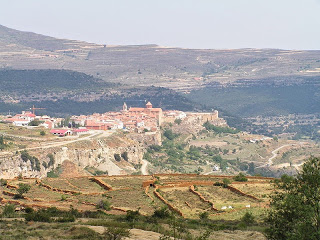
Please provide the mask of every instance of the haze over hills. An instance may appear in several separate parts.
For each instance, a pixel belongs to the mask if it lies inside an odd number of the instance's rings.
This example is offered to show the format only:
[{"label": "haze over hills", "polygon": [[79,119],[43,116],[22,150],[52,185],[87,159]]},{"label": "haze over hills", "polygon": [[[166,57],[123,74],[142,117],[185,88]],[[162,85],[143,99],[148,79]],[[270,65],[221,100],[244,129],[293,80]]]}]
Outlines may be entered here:
[{"label": "haze over hills", "polygon": [[249,79],[257,81],[271,77],[285,77],[289,80],[295,81],[297,76],[320,76],[320,51],[294,51],[275,49],[204,50],[161,47],[156,45],[128,46],[112,46],[95,44],[77,41],[54,38],[28,32],[23,32],[0,26],[0,68],[37,69],[66,69],[78,71],[97,76],[107,81],[118,82],[136,86],[148,86],[152,85],[172,88],[179,91],[186,91],[206,85],[211,82],[217,82],[223,84],[228,84],[240,79]]},{"label": "haze over hills", "polygon": [[[111,46],[64,39],[58,39],[29,32],[24,32],[0,26],[0,70],[15,70],[19,69],[40,70],[54,69],[80,72],[90,75],[107,85],[98,90],[90,87],[88,91],[83,89],[86,94],[75,97],[74,90],[68,92],[64,102],[77,98],[76,102],[90,102],[90,110],[94,104],[99,103],[104,106],[120,107],[120,102],[128,98],[128,89],[134,88],[136,93],[131,95],[140,96],[137,100],[141,100],[141,92],[146,99],[152,99],[152,95],[145,91],[146,87],[164,87],[171,90],[162,89],[161,92],[166,91],[181,103],[186,103],[180,110],[189,110],[200,109],[199,105],[206,105],[206,109],[217,108],[241,117],[274,116],[293,114],[310,114],[316,118],[320,112],[319,84],[320,76],[320,51],[297,51],[274,49],[245,49],[205,50],[193,49],[171,48],[154,45],[126,46]],[[2,106],[2,112],[16,106],[17,102],[21,105],[25,99],[14,89],[7,89],[6,94],[1,96],[7,100]],[[112,83],[116,83],[121,85],[113,86],[111,95],[116,94],[118,99],[117,103],[106,101],[106,87]],[[35,94],[34,99],[28,98],[29,103],[36,99],[39,104],[42,100],[38,93],[44,94],[42,90]],[[179,108],[178,101],[172,101],[164,94],[173,107]],[[168,108],[170,104],[166,105],[158,101],[162,107]],[[50,99],[46,99],[46,105],[51,105]],[[54,112],[57,104],[51,108]],[[186,96],[176,94],[173,90]]]}]

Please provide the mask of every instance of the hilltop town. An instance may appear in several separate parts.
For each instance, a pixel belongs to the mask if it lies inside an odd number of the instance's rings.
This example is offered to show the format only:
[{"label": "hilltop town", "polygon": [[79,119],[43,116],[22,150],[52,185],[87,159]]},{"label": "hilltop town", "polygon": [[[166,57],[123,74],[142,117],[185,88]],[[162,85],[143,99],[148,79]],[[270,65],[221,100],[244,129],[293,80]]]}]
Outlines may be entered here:
[{"label": "hilltop town", "polygon": [[125,102],[121,111],[117,112],[107,112],[102,114],[96,113],[89,115],[72,116],[67,119],[50,117],[45,115],[41,116],[36,116],[34,112],[24,111],[20,114],[17,114],[13,116],[7,116],[1,122],[11,124],[14,126],[23,127],[37,126],[52,130],[50,132],[54,135],[62,136],[80,133],[84,133],[90,130],[114,130],[121,129],[127,131],[141,133],[159,131],[160,127],[165,123],[172,123],[177,120],[184,120],[190,122],[195,122],[202,124],[207,121],[217,126],[226,126],[227,124],[225,120],[219,117],[217,109],[210,113],[204,113],[186,112],[175,110],[164,111],[160,108],[154,108],[151,102],[147,102],[144,108],[142,107],[128,107]]}]

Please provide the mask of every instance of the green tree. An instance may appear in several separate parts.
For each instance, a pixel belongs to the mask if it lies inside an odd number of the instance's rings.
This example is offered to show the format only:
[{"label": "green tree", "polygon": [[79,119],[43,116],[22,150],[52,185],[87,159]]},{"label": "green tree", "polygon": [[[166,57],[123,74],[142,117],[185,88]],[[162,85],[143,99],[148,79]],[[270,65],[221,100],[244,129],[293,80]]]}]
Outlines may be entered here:
[{"label": "green tree", "polygon": [[268,239],[287,240],[313,240],[320,239],[320,162],[320,158],[311,157],[303,166],[302,170],[296,177],[282,176],[280,180],[275,180],[274,183],[276,191],[271,197],[270,209],[266,221],[269,225],[266,234]]},{"label": "green tree", "polygon": [[221,185],[225,188],[227,188],[230,183],[231,185],[231,180],[227,178],[224,178],[223,181],[223,185]]},{"label": "green tree", "polygon": [[247,177],[242,173],[240,173],[232,179],[235,179],[233,180],[240,182],[244,182],[248,181]]},{"label": "green tree", "polygon": [[40,121],[36,120],[34,120],[28,123],[30,124],[27,125],[32,126],[39,126],[40,125]]},{"label": "green tree", "polygon": [[29,184],[19,183],[17,191],[18,192],[15,196],[15,198],[23,198],[23,194],[27,193],[31,188],[31,186]]},{"label": "green tree", "polygon": [[179,125],[181,124],[182,120],[180,119],[175,119],[175,121],[174,122]]},{"label": "green tree", "polygon": [[1,217],[5,217],[10,218],[15,216],[15,205],[10,204],[6,204],[3,209],[1,216]]},{"label": "green tree", "polygon": [[109,201],[105,200],[100,200],[97,204],[96,208],[97,207],[99,209],[103,209],[107,211],[110,211],[111,209],[111,203]]}]

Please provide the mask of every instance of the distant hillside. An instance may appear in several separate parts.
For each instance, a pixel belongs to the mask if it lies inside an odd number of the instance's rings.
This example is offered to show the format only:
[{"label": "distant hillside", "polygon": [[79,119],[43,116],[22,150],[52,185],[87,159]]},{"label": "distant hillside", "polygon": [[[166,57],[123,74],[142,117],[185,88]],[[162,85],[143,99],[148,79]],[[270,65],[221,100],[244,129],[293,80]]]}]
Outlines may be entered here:
[{"label": "distant hillside", "polygon": [[[76,41],[65,40],[61,39],[56,39],[56,38],[30,32],[19,31],[0,25],[0,41],[3,43],[12,44],[16,44],[34,49],[48,51],[54,51],[68,49],[76,46]],[[73,42],[74,44],[71,43]]]},{"label": "distant hillside", "polygon": [[[5,77],[0,81],[4,87],[0,89],[0,98],[3,103],[0,110],[4,111],[20,104],[47,102],[48,107],[53,103],[52,112],[63,106],[59,113],[74,112],[77,108],[81,113],[105,109],[112,109],[120,106],[120,102],[132,100],[134,105],[141,103],[142,99],[156,99],[161,107],[187,110],[202,109],[204,104],[206,109],[217,108],[228,113],[226,117],[233,115],[232,121],[240,123],[237,117],[283,115],[294,113],[320,114],[319,102],[320,51],[296,51],[276,49],[224,49],[226,50],[168,48],[155,45],[127,46],[118,46],[102,45],[78,41],[49,37],[33,33],[14,30],[0,25],[0,69],[6,70],[0,74],[8,74],[7,70],[43,70],[43,75],[50,73],[48,69],[55,69],[56,77],[43,76],[31,81],[26,78],[18,78],[12,82]],[[85,109],[78,106],[78,102],[88,105]],[[60,78],[61,71],[68,74]],[[11,72],[10,74],[20,74],[24,72]],[[177,92],[187,94],[182,97]],[[33,72],[26,72],[30,77]],[[38,90],[41,83],[45,85]],[[29,92],[30,88],[37,93]],[[24,106],[15,109],[21,110]],[[81,76],[80,72],[86,74]],[[41,72],[37,72],[39,77]]]},{"label": "distant hillside", "polygon": [[204,50],[194,49],[169,48],[153,45],[131,46],[117,46],[101,45],[77,41],[54,38],[32,33],[19,31],[0,26],[0,68],[37,69],[67,69],[86,73],[108,81],[126,84],[133,86],[161,86],[184,92],[203,87],[212,82],[217,82],[224,85],[235,82],[240,79],[246,79],[254,81],[271,77],[306,76],[320,76],[320,51],[294,51],[275,49]]},{"label": "distant hillside", "polygon": [[17,112],[28,109],[33,105],[45,107],[47,109],[42,111],[42,113],[59,116],[74,114],[91,114],[95,112],[103,112],[115,110],[120,110],[124,101],[130,106],[143,106],[148,101],[152,101],[154,105],[166,109],[178,109],[186,111],[201,110],[202,108],[199,104],[195,104],[184,96],[169,89],[157,87],[145,87],[135,88],[113,83],[106,82],[86,74],[72,71],[60,70],[52,70],[0,70],[0,113]]},{"label": "distant hillside", "polygon": [[98,89],[102,87],[108,87],[115,86],[115,84],[111,83],[104,82],[100,79],[95,78],[86,74],[72,71],[60,70],[54,70],[0,70],[0,83],[1,87],[0,92],[5,93],[12,93],[12,92],[20,94],[28,93],[33,94],[48,92],[53,92],[76,90],[87,91],[91,89]]},{"label": "distant hillside", "polygon": [[[260,79],[258,82],[238,81],[226,87],[219,85],[221,84],[211,85],[201,89],[192,91],[188,96],[190,100],[207,105],[209,107],[218,107],[241,117],[250,117],[259,115],[266,116],[275,116],[291,114],[316,114],[320,113],[320,76],[316,77],[303,77],[297,78],[289,77],[285,79]],[[290,79],[294,79],[294,83],[290,83]]]}]

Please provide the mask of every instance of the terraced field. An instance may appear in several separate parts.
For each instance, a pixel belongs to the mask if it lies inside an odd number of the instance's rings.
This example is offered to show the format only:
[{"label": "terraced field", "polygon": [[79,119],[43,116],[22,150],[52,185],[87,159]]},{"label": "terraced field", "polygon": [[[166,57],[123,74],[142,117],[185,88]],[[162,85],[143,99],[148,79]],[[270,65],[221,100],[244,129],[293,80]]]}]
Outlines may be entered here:
[{"label": "terraced field", "polygon": [[[166,206],[171,210],[186,218],[197,219],[202,213],[207,212],[210,218],[215,219],[222,216],[226,218],[232,218],[236,217],[238,212],[249,211],[260,214],[264,208],[268,206],[269,194],[272,193],[271,178],[248,177],[248,182],[242,183],[238,182],[234,182],[227,187],[219,186],[215,186],[217,182],[222,182],[225,177],[232,180],[232,176],[201,176],[193,174],[162,174],[154,176],[112,176],[86,177],[70,178],[20,179],[8,180],[7,186],[0,187],[1,193],[1,204],[12,203],[23,206],[31,206],[37,208],[45,208],[54,206],[60,209],[68,209],[72,206],[80,211],[95,211],[97,205],[101,200],[105,200],[111,203],[112,209],[109,214],[122,214],[129,210],[139,210],[142,215],[152,215],[155,210]],[[29,192],[25,194],[23,199],[15,199],[14,195],[17,193],[17,189],[20,183],[28,184],[32,187]]]}]

